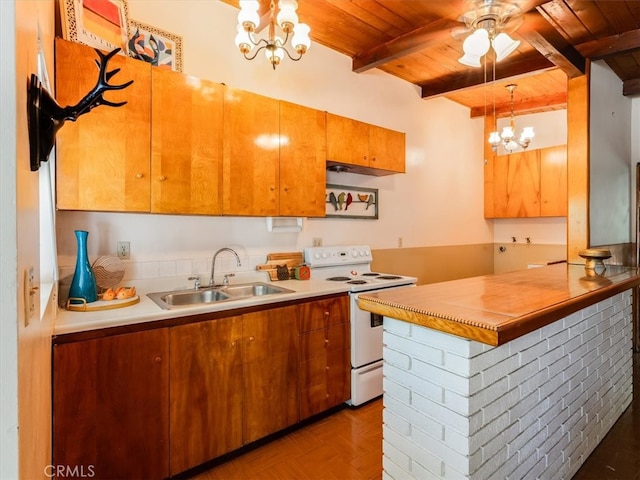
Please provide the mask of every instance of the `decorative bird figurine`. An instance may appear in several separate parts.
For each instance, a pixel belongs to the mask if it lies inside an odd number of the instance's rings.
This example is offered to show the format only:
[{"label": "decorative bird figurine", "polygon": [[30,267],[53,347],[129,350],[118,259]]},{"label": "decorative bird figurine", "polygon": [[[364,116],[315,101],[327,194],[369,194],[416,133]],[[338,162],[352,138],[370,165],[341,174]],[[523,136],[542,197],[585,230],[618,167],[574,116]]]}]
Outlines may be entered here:
[{"label": "decorative bird figurine", "polygon": [[335,211],[339,210],[338,209],[338,203],[335,195],[332,191],[329,195],[329,203],[333,206]]},{"label": "decorative bird figurine", "polygon": [[342,210],[342,208],[345,202],[345,194],[346,193],[342,192],[338,195],[338,198],[339,210]]},{"label": "decorative bird figurine", "polygon": [[367,201],[367,205],[365,209],[366,211],[374,202],[374,196],[372,193],[369,197]]},{"label": "decorative bird figurine", "polygon": [[353,197],[351,193],[349,193],[347,194],[345,210],[346,211],[353,201]]}]

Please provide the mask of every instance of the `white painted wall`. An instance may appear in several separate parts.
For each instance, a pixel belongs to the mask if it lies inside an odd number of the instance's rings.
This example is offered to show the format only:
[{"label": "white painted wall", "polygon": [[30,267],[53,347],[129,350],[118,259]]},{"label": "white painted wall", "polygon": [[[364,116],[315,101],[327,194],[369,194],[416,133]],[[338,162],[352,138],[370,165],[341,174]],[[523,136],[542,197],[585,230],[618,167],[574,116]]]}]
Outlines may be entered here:
[{"label": "white painted wall", "polygon": [[0,64],[0,142],[0,208],[2,215],[0,226],[0,313],[0,391],[0,478],[18,478],[18,423],[17,314],[17,295],[16,282],[17,260],[16,229],[17,213],[15,205],[16,197],[16,104],[14,94],[16,86],[15,69],[15,7],[13,2],[0,2],[0,54],[3,60]]},{"label": "white painted wall", "polygon": [[[72,265],[75,248],[73,229],[89,230],[89,256],[114,253],[116,240],[130,240],[133,260],[158,258],[196,251],[211,252],[225,245],[262,248],[266,251],[298,249],[311,245],[314,237],[322,238],[324,244],[367,243],[374,248],[395,248],[401,236],[405,247],[475,244],[493,242],[493,222],[483,219],[483,119],[470,119],[468,109],[445,99],[422,100],[418,87],[376,70],[360,74],[352,73],[349,58],[314,43],[301,62],[284,61],[275,71],[260,57],[252,61],[245,60],[234,45],[237,9],[222,3],[184,0],[177,9],[172,2],[157,0],[129,0],[130,17],[183,36],[184,73],[225,83],[230,86],[332,112],[407,133],[407,174],[379,178],[361,175],[328,173],[328,183],[378,188],[380,195],[379,220],[309,219],[300,234],[268,234],[263,219],[58,212],[58,235],[61,264]],[[543,129],[560,132],[566,123],[562,115],[551,112],[537,116],[534,126],[540,132],[537,138],[544,139]],[[565,242],[565,231],[563,227],[555,237],[556,244]]]},{"label": "white painted wall", "polygon": [[631,111],[632,100],[622,95],[622,82],[602,60],[591,63],[590,112],[590,245],[606,245],[630,242],[636,238],[632,234],[631,216],[636,197],[631,195],[633,186],[632,180],[635,176],[635,163],[632,158]]}]

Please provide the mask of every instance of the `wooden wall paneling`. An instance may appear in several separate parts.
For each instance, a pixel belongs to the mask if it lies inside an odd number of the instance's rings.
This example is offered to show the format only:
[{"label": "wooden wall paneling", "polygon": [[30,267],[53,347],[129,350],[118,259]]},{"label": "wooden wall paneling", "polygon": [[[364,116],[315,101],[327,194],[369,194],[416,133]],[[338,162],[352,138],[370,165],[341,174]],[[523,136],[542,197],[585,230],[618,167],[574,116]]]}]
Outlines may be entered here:
[{"label": "wooden wall paneling", "polygon": [[[567,120],[568,124],[567,141],[567,176],[568,180],[567,189],[568,201],[567,224],[567,260],[571,263],[583,263],[583,259],[578,255],[578,251],[589,247],[590,243],[589,234],[589,93],[589,74],[568,80]],[[591,70],[589,63],[587,71]]]}]

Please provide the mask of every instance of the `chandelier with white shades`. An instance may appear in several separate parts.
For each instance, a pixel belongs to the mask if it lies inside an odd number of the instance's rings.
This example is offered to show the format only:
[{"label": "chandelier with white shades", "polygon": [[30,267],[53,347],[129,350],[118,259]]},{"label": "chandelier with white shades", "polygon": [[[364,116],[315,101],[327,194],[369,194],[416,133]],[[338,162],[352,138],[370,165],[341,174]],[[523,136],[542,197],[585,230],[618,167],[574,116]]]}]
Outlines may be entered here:
[{"label": "chandelier with white shades", "polygon": [[457,60],[462,64],[473,67],[481,67],[481,58],[488,53],[491,47],[495,53],[495,61],[499,62],[508,56],[520,45],[520,41],[512,39],[506,31],[513,31],[518,27],[522,20],[519,7],[512,4],[500,1],[485,0],[478,3],[477,8],[463,15],[460,19],[467,25],[453,32],[454,36],[459,36],[461,32],[465,34],[471,32],[465,39],[462,46],[464,54]]},{"label": "chandelier with white shades", "polygon": [[[298,5],[296,0],[271,0],[268,24],[269,29],[267,38],[260,38],[256,36],[261,20],[259,12],[260,5],[258,0],[240,0],[240,10],[238,17],[237,34],[235,40],[236,45],[247,60],[254,60],[260,51],[264,50],[266,57],[271,63],[274,70],[280,63],[286,54],[293,61],[299,61],[310,47],[310,27],[303,23],[298,23],[298,17],[296,12]],[[276,26],[280,29],[284,36],[276,35]],[[296,53],[294,57],[290,51],[289,47]],[[250,55],[256,46],[258,48]]]},{"label": "chandelier with white shades", "polygon": [[509,125],[504,127],[501,133],[497,131],[491,132],[489,138],[489,143],[491,144],[493,152],[497,151],[498,146],[501,145],[510,153],[519,147],[526,149],[529,145],[535,135],[533,127],[524,127],[519,139],[516,135],[515,131],[514,106],[514,92],[517,86],[516,84],[510,84],[505,87],[510,93],[510,104],[511,108],[510,115],[510,121]]}]

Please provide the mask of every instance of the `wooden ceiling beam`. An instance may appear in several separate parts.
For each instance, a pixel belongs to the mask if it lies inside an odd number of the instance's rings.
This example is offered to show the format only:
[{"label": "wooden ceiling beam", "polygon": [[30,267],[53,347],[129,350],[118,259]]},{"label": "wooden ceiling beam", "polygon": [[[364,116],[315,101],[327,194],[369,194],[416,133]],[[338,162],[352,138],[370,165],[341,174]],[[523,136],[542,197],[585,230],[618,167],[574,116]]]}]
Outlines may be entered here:
[{"label": "wooden ceiling beam", "polygon": [[[566,108],[567,100],[567,92],[563,92],[550,95],[544,95],[537,97],[518,101],[514,101],[514,114],[518,115],[535,113],[543,111],[547,111],[551,109]],[[501,118],[510,116],[511,110],[511,102],[504,102],[495,105],[495,114],[496,118]],[[483,106],[477,107],[470,108],[470,118],[483,117],[487,114],[487,110],[491,110],[492,115],[494,109],[493,105]]]},{"label": "wooden ceiling beam", "polygon": [[444,18],[429,24],[378,46],[363,54],[354,56],[352,60],[352,68],[354,72],[359,73],[372,69],[396,59],[406,56],[424,49],[430,46],[438,44],[450,38],[450,30],[455,27],[461,25],[459,22]]},{"label": "wooden ceiling beam", "polygon": [[623,96],[629,96],[640,95],[640,78],[634,78],[636,79],[631,79],[623,82]]},{"label": "wooden ceiling beam", "polygon": [[[433,81],[420,84],[422,98],[429,98],[442,96],[450,92],[476,87],[484,83],[484,73],[482,69],[474,69],[462,74],[459,72],[455,72],[443,77],[438,78],[437,82]],[[510,78],[514,78],[544,71],[555,67],[555,65],[545,58],[539,55],[536,51],[532,51],[529,55],[521,55],[508,63],[507,60],[502,61],[496,68],[496,80]]]},{"label": "wooden ceiling beam", "polygon": [[640,28],[620,34],[610,36],[597,40],[586,42],[576,46],[576,49],[585,57],[594,60],[602,59],[612,55],[628,53],[635,51],[640,50]]},{"label": "wooden ceiling beam", "polygon": [[575,78],[585,73],[586,63],[585,57],[575,48],[567,42],[557,30],[538,12],[532,11],[526,15],[523,23],[517,31],[517,35],[536,49],[542,55],[559,68],[566,74],[568,78]]}]

